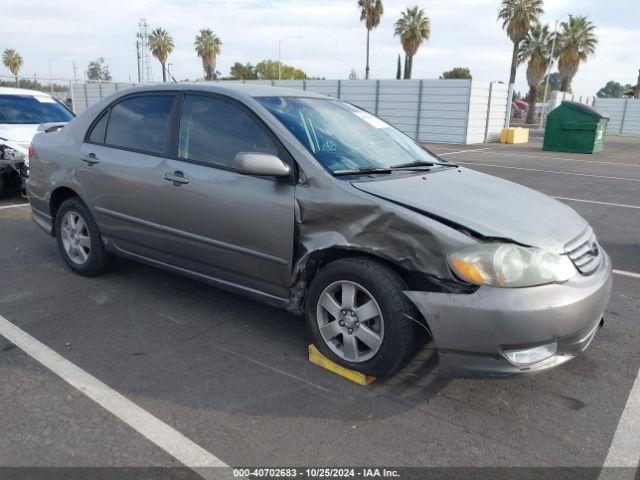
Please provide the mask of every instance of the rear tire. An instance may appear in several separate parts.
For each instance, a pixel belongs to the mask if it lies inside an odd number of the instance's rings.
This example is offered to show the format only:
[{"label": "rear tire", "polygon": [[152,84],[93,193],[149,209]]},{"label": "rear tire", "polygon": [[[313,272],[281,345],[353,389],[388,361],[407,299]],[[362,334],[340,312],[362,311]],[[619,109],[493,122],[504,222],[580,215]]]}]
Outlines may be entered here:
[{"label": "rear tire", "polygon": [[59,208],[55,218],[55,234],[59,250],[65,262],[71,270],[80,275],[87,276],[95,276],[103,273],[112,267],[116,257],[104,248],[99,230],[88,208],[78,197],[72,197],[63,202]]},{"label": "rear tire", "polygon": [[307,325],[314,344],[322,354],[344,367],[369,375],[380,377],[390,376],[407,363],[415,348],[416,332],[415,323],[408,317],[417,318],[414,306],[402,292],[408,288],[398,274],[383,264],[363,257],[351,257],[332,262],[320,270],[311,282],[306,309]]}]

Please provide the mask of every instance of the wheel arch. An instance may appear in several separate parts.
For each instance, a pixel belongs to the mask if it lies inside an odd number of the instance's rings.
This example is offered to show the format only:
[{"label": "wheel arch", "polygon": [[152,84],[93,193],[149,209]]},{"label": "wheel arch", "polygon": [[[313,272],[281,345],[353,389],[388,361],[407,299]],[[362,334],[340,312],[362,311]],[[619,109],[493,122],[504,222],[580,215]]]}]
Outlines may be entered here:
[{"label": "wheel arch", "polygon": [[396,272],[405,283],[410,290],[418,290],[425,291],[442,292],[443,288],[429,277],[422,273],[410,270],[388,258],[365,250],[355,249],[343,247],[330,247],[325,249],[321,249],[310,253],[306,261],[304,272],[304,280],[307,286],[311,283],[313,279],[320,269],[332,262],[345,258],[352,257],[366,258],[381,264]]},{"label": "wheel arch", "polygon": [[[76,197],[82,200],[80,196],[76,191],[69,187],[65,186],[59,186],[52,191],[49,202],[49,207],[51,218],[52,225],[55,225],[56,217],[60,207],[64,202],[70,198]],[[55,228],[52,228],[52,233],[55,237]]]}]

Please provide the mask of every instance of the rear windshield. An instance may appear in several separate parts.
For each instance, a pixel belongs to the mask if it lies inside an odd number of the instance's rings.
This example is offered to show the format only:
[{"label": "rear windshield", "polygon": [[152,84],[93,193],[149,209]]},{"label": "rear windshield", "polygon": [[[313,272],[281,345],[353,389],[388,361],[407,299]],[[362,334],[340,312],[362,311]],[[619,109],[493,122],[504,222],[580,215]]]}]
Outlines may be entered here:
[{"label": "rear windshield", "polygon": [[44,95],[40,96],[26,95],[0,95],[0,124],[38,124],[50,122],[67,122],[73,119],[73,114],[66,108],[51,97]]}]

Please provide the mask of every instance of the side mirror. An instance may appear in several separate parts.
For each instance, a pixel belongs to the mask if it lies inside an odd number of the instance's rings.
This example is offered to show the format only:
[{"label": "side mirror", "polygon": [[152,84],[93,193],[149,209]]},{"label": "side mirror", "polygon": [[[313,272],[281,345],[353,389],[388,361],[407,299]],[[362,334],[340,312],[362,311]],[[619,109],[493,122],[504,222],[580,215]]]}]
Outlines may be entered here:
[{"label": "side mirror", "polygon": [[237,171],[244,174],[262,176],[287,177],[290,173],[290,167],[276,156],[271,154],[257,153],[242,152],[235,155],[234,161],[234,165]]}]

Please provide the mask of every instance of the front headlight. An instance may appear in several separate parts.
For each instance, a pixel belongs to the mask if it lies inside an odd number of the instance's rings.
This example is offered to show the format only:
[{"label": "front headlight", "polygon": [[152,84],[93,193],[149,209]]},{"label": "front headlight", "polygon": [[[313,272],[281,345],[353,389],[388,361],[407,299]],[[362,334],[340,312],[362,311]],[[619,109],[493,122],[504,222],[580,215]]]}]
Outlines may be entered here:
[{"label": "front headlight", "polygon": [[486,243],[464,248],[447,255],[447,261],[454,273],[461,279],[474,284],[498,287],[524,287],[564,282],[576,274],[576,270],[571,260],[565,255],[560,255],[536,248],[523,247],[514,244],[496,243]]}]

